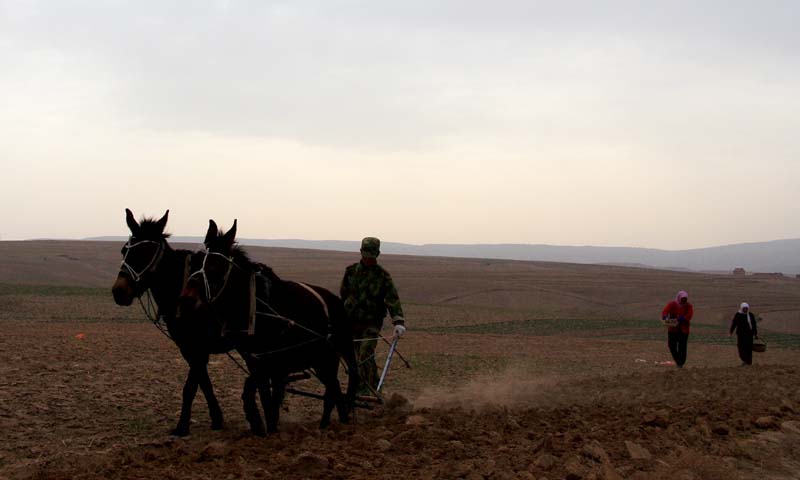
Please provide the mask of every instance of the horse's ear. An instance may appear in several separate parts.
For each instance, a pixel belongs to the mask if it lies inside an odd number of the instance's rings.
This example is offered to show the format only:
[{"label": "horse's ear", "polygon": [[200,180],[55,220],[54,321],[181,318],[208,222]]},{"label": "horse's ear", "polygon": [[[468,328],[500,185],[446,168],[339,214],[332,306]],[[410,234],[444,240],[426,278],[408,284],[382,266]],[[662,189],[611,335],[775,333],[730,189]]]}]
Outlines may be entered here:
[{"label": "horse's ear", "polygon": [[234,244],[237,231],[237,220],[235,219],[231,228],[228,232],[225,233],[224,237],[225,243],[228,248],[231,248]]},{"label": "horse's ear", "polygon": [[138,233],[139,229],[139,225],[136,221],[133,214],[130,210],[126,208],[126,222],[131,232],[134,236]]},{"label": "horse's ear", "polygon": [[168,218],[169,210],[167,210],[162,218],[158,220],[157,224],[162,234],[166,226]]},{"label": "horse's ear", "polygon": [[211,218],[209,221],[209,225],[206,236],[204,242],[207,247],[211,241],[217,237],[218,232],[218,228],[215,222]]}]

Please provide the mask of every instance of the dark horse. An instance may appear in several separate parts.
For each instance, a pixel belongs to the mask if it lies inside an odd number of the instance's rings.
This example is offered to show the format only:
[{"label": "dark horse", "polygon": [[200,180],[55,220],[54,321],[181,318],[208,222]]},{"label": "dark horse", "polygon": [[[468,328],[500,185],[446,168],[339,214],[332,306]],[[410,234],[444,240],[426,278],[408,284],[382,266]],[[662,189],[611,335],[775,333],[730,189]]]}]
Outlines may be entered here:
[{"label": "dark horse", "polygon": [[169,235],[164,232],[169,211],[159,220],[144,219],[138,224],[131,211],[126,208],[126,220],[131,233],[130,239],[122,248],[123,261],[117,278],[112,288],[113,298],[118,305],[129,306],[149,289],[158,309],[157,317],[165,323],[169,337],[174,341],[189,366],[189,373],[183,388],[181,414],[173,435],[182,436],[189,435],[191,407],[199,385],[207,401],[211,420],[211,429],[223,429],[223,413],[215,396],[207,368],[210,354],[227,352],[233,347],[207,328],[189,328],[177,318],[178,299],[188,276],[192,251],[172,249],[167,241]]},{"label": "dark horse", "polygon": [[[325,387],[323,412],[320,429],[329,425],[332,410],[336,405],[341,423],[348,422],[358,383],[358,371],[352,339],[352,330],[339,297],[324,288],[281,279],[267,266],[252,261],[243,249],[235,244],[236,220],[228,233],[219,232],[216,223],[211,219],[205,240],[206,251],[197,253],[192,263],[192,271],[181,299],[180,315],[187,318],[210,310],[212,318],[222,318],[224,323],[220,327],[245,360],[252,376],[261,388],[268,432],[277,431],[280,408],[289,374],[310,370]],[[246,416],[252,427],[261,425],[261,418],[252,395],[243,394]],[[347,367],[349,380],[346,399],[342,394],[338,378],[338,371],[340,354]]]}]

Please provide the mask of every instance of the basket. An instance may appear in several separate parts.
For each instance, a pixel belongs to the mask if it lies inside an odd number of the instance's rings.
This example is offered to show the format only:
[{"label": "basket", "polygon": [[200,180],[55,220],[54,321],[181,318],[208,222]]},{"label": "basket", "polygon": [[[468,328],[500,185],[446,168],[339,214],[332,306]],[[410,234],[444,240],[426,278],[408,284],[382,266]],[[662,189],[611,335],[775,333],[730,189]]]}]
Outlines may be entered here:
[{"label": "basket", "polygon": [[669,318],[667,319],[662,319],[661,322],[664,326],[669,327],[676,327],[678,324],[678,320],[674,318]]},{"label": "basket", "polygon": [[766,343],[762,340],[756,337],[753,341],[752,351],[755,352],[765,352],[766,350]]}]

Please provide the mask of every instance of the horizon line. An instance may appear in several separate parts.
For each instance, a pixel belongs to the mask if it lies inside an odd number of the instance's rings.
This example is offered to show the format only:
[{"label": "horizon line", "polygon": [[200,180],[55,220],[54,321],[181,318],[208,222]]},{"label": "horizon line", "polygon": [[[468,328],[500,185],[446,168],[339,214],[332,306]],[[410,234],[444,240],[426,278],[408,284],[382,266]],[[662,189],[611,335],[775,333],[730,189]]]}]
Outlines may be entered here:
[{"label": "horizon line", "polygon": [[[400,245],[414,247],[447,246],[454,247],[467,247],[476,246],[487,247],[520,246],[568,248],[628,249],[653,250],[667,252],[680,252],[737,246],[762,244],[789,241],[800,241],[800,237],[791,237],[766,240],[719,244],[697,247],[678,249],[671,249],[654,247],[609,245],[573,244],[521,243],[508,242],[490,243],[417,243],[382,241],[383,245]],[[68,238],[46,237],[19,239],[4,239],[0,238],[0,242],[64,241],[118,241],[128,237],[124,235],[102,235],[79,238]],[[359,243],[361,239],[355,240],[325,239],[324,240],[296,238],[274,238],[242,237],[236,241],[240,243],[250,241],[293,241],[319,243],[339,242],[344,243]],[[195,235],[170,234],[170,238],[198,238],[202,244],[203,236]]]}]

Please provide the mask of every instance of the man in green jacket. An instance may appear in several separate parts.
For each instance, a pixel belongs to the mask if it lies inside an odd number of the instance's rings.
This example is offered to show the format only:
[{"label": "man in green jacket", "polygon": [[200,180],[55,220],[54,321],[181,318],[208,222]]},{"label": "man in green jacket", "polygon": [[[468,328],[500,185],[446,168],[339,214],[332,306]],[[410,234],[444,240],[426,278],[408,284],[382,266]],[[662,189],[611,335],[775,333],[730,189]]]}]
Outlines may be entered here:
[{"label": "man in green jacket", "polygon": [[379,380],[378,368],[375,359],[375,352],[384,318],[388,311],[394,326],[394,335],[402,336],[405,332],[403,311],[396,288],[389,273],[376,262],[380,252],[380,239],[373,237],[366,237],[361,241],[361,261],[347,267],[341,284],[340,295],[344,303],[345,310],[354,327],[354,338],[358,341],[356,349],[360,367],[359,371],[362,383],[359,391],[360,395],[373,395]]}]

